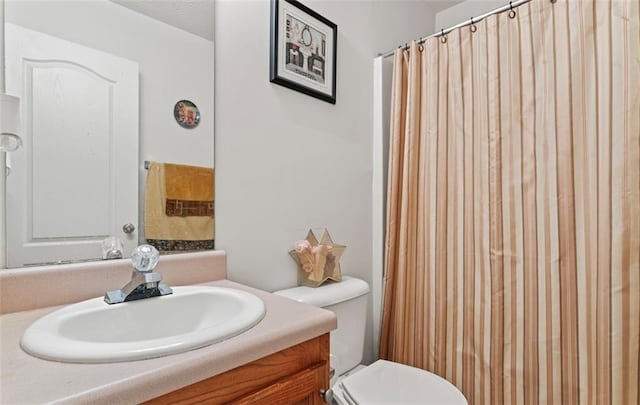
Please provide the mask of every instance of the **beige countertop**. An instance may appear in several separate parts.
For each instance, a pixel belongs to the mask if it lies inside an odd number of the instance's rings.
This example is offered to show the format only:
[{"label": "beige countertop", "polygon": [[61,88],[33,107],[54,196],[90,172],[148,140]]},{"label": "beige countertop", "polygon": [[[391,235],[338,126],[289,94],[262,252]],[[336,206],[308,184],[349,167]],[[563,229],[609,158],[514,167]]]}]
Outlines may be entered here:
[{"label": "beige countertop", "polygon": [[201,284],[236,288],[252,292],[263,300],[267,308],[265,317],[261,322],[246,332],[222,342],[206,347],[170,356],[138,361],[104,364],[71,364],[42,360],[27,354],[20,348],[19,341],[24,331],[33,321],[61,306],[57,306],[10,313],[0,316],[0,373],[0,404],[30,404],[53,403],[94,404],[131,404],[145,401],[245,364],[328,332],[337,326],[335,315],[330,312],[226,280],[220,280]]}]

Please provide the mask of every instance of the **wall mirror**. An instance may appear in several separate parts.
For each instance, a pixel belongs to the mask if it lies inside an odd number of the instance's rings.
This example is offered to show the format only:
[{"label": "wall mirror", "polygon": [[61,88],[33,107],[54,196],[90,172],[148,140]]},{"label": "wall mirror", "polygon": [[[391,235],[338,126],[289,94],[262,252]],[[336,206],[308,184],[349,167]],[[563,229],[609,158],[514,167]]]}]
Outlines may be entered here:
[{"label": "wall mirror", "polygon": [[[32,0],[5,0],[5,40],[7,93],[20,96],[23,148],[9,155],[10,173],[7,179],[7,268],[103,259],[104,240],[112,236],[116,249],[121,241],[123,257],[128,257],[134,247],[145,240],[144,207],[148,162],[170,163],[208,168],[214,167],[214,79],[213,0]],[[174,118],[174,106],[178,100],[188,100],[199,106],[199,125],[186,128],[177,124]]]}]

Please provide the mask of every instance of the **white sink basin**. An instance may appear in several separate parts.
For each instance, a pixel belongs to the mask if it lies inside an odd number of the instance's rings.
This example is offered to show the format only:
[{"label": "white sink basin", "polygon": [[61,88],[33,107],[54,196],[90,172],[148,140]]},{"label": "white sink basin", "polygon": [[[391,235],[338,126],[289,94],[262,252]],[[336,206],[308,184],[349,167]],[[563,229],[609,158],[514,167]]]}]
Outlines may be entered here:
[{"label": "white sink basin", "polygon": [[206,346],[242,333],[260,322],[265,313],[265,306],[261,299],[250,293],[235,289],[210,286],[189,286],[185,287],[173,287],[174,294],[111,305],[106,304],[102,297],[88,300],[59,309],[35,321],[25,332],[21,341],[22,348],[31,355],[50,360],[79,363],[105,363],[146,359],[173,354]]}]

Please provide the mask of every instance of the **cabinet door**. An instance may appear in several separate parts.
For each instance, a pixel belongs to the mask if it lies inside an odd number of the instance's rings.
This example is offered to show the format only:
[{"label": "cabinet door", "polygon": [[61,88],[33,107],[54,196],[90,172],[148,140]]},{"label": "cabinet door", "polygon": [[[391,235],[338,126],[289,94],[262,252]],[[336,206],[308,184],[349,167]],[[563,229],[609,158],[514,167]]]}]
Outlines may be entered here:
[{"label": "cabinet door", "polygon": [[202,404],[212,405],[223,404],[275,404],[279,405],[316,404],[325,404],[320,394],[320,389],[327,389],[329,385],[329,333],[322,335],[228,371],[174,391],[148,401],[145,405]]},{"label": "cabinet door", "polygon": [[326,364],[304,370],[254,393],[239,399],[233,403],[239,405],[270,404],[320,405],[325,403],[320,395],[320,390],[324,386],[323,382],[326,371]]}]

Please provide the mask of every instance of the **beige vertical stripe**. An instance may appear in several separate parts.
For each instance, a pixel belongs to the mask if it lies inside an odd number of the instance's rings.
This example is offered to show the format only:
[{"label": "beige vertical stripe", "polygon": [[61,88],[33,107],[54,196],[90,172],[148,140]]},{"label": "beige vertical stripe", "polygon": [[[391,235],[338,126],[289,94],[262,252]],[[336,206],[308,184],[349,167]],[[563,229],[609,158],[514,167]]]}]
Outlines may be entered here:
[{"label": "beige vertical stripe", "polygon": [[492,258],[491,249],[491,223],[490,206],[491,202],[490,185],[490,175],[491,171],[489,130],[490,126],[490,113],[488,99],[489,95],[488,88],[489,84],[485,77],[488,70],[488,33],[487,22],[483,21],[481,25],[484,35],[478,36],[480,40],[478,46],[482,57],[477,69],[482,69],[478,88],[481,92],[479,97],[481,105],[479,108],[482,134],[481,141],[481,193],[482,211],[481,215],[482,231],[481,235],[482,239],[481,264],[483,277],[481,291],[481,312],[483,316],[483,329],[480,337],[482,344],[481,349],[484,368],[483,373],[484,378],[482,388],[484,403],[491,403],[492,397],[491,341],[492,333],[491,327],[492,315],[492,308],[491,304],[492,294],[491,262]]},{"label": "beige vertical stripe", "polygon": [[463,304],[464,292],[464,255],[466,247],[464,241],[465,232],[464,211],[465,181],[465,167],[467,163],[465,159],[465,139],[464,90],[463,86],[458,85],[462,82],[461,38],[460,31],[454,31],[450,36],[452,47],[450,48],[452,64],[450,71],[449,82],[452,95],[451,100],[455,110],[452,115],[455,132],[454,156],[456,179],[453,190],[455,205],[453,220],[453,227],[454,231],[452,240],[453,246],[448,251],[453,251],[454,261],[452,268],[454,275],[453,299],[452,305],[455,309],[452,323],[453,327],[452,335],[454,343],[452,349],[453,376],[452,380],[456,386],[462,387],[463,358],[462,354],[463,344],[463,334],[464,308]]},{"label": "beige vertical stripe", "polygon": [[485,79],[487,68],[487,33],[486,20],[478,23],[478,31],[472,36],[473,52],[473,91],[474,163],[474,225],[475,231],[474,238],[476,242],[474,256],[474,263],[477,270],[474,299],[474,305],[477,322],[477,332],[474,336],[474,344],[477,360],[475,364],[475,387],[473,396],[477,403],[490,403],[491,399],[490,394],[490,353],[491,291],[489,241],[490,230],[489,221],[489,175],[488,132],[487,83]]},{"label": "beige vertical stripe", "polygon": [[[448,65],[446,71],[441,72],[446,82],[447,102],[447,135],[452,134],[452,136],[447,136],[446,160],[447,192],[446,238],[445,252],[447,257],[446,264],[446,278],[447,282],[446,299],[447,308],[455,308],[456,301],[456,292],[458,285],[455,272],[458,258],[457,254],[458,250],[455,241],[458,230],[456,221],[458,212],[456,187],[458,183],[457,158],[456,153],[458,149],[457,143],[459,138],[457,114],[456,91],[460,86],[451,85],[453,80],[458,80],[454,72],[459,63],[456,59],[456,54],[452,50],[456,44],[456,36],[453,32],[449,37],[448,45],[442,49],[447,51]],[[445,353],[445,378],[455,384],[455,377],[456,359],[454,354],[456,342],[456,324],[458,313],[455,309],[448,312],[446,320]]]},{"label": "beige vertical stripe", "polygon": [[428,242],[427,247],[427,265],[428,273],[427,278],[429,287],[428,294],[428,310],[429,328],[427,336],[428,346],[428,361],[425,368],[429,370],[435,370],[436,314],[436,298],[437,294],[436,277],[436,199],[432,197],[436,195],[437,186],[438,126],[438,97],[432,94],[431,89],[437,88],[439,71],[437,67],[438,53],[437,49],[438,43],[434,41],[424,44],[423,59],[426,59],[424,69],[427,74],[427,88],[425,92],[427,100],[427,147],[428,155],[427,159],[428,171],[428,197],[428,207],[426,229]]},{"label": "beige vertical stripe", "polygon": [[[408,176],[413,181],[407,181],[407,191],[408,210],[411,214],[407,226],[407,243],[408,249],[407,256],[414,264],[416,261],[418,248],[417,244],[418,234],[418,192],[419,178],[420,148],[420,124],[422,93],[422,80],[421,57],[412,57],[410,67],[410,92],[409,97],[411,110],[407,119],[411,124],[409,134],[408,150],[409,154],[406,159],[409,163]],[[413,327],[410,331],[408,364],[417,366],[415,354],[420,345],[416,338],[419,334],[417,318],[422,314],[421,308],[411,304],[416,302],[418,293],[417,288],[418,272],[407,271],[410,288],[405,298],[411,307],[408,314]],[[414,56],[419,53],[417,44],[412,42],[410,52]]]},{"label": "beige vertical stripe", "polygon": [[573,124],[571,109],[573,102],[571,90],[573,86],[570,73],[571,67],[567,2],[562,2],[553,7],[554,57],[555,94],[557,159],[558,219],[560,288],[561,326],[560,330],[562,359],[561,363],[562,403],[579,403],[578,336],[576,254],[575,195],[573,164],[574,157]]},{"label": "beige vertical stripe", "polygon": [[535,136],[534,141],[535,170],[534,175],[535,181],[534,185],[536,230],[537,274],[537,284],[538,320],[537,324],[538,358],[539,373],[538,378],[538,395],[541,403],[551,403],[552,385],[548,383],[553,376],[553,369],[549,361],[550,341],[548,334],[550,320],[548,314],[549,301],[547,292],[548,288],[546,269],[546,257],[548,249],[545,243],[545,227],[546,209],[549,200],[545,183],[545,165],[537,163],[547,161],[542,147],[545,135],[546,103],[537,100],[544,100],[545,81],[541,73],[544,68],[544,55],[546,50],[543,46],[541,31],[543,2],[535,2],[531,4],[532,12],[530,17],[532,36],[532,76],[535,107],[531,113],[534,117]]},{"label": "beige vertical stripe", "polygon": [[628,245],[624,251],[628,258],[628,319],[629,326],[628,341],[628,373],[625,386],[628,390],[628,403],[640,404],[640,316],[638,309],[640,305],[640,203],[640,137],[640,95],[638,91],[640,87],[640,44],[640,1],[624,3],[626,8],[622,18],[622,23],[624,28],[625,68],[623,77],[626,83],[625,109],[626,113],[625,138],[626,165],[625,202],[625,210],[626,224],[629,230],[628,237]]},{"label": "beige vertical stripe", "polygon": [[524,309],[524,233],[523,205],[522,162],[523,158],[522,139],[524,128],[523,115],[523,73],[521,43],[521,25],[520,20],[527,9],[518,10],[518,16],[515,23],[510,25],[510,35],[513,39],[509,47],[511,67],[511,94],[512,146],[513,154],[511,186],[512,190],[514,253],[512,263],[515,268],[515,287],[512,293],[512,304],[515,308],[512,321],[514,325],[513,337],[516,346],[512,356],[512,363],[515,379],[513,388],[515,392],[514,403],[524,403],[524,370],[521,365],[524,357],[524,337],[523,333],[525,316]]},{"label": "beige vertical stripe", "polygon": [[499,131],[501,146],[501,188],[502,212],[498,214],[502,217],[503,251],[499,253],[502,257],[504,277],[504,371],[505,375],[504,388],[505,402],[516,402],[516,363],[517,344],[516,335],[517,317],[516,296],[516,272],[514,260],[516,256],[515,250],[514,215],[514,203],[512,178],[515,162],[513,151],[514,139],[518,134],[514,132],[514,126],[518,124],[512,120],[512,113],[514,108],[512,95],[515,84],[512,80],[515,67],[512,63],[511,56],[511,46],[516,39],[509,32],[512,25],[508,16],[504,14],[498,16],[498,32],[499,40],[498,55],[499,71],[500,77],[510,78],[498,82],[499,107],[500,113]]},{"label": "beige vertical stripe", "polygon": [[497,16],[493,16],[487,19],[487,26],[488,38],[487,45],[488,58],[487,63],[488,103],[488,110],[495,113],[489,115],[489,159],[490,163],[489,182],[490,253],[491,301],[491,344],[490,348],[491,354],[490,360],[491,368],[491,402],[496,403],[504,403],[504,397],[504,278],[503,248],[502,205],[502,150],[500,130],[500,110],[499,79],[500,75],[498,29]]},{"label": "beige vertical stripe", "polygon": [[460,46],[462,75],[461,84],[463,95],[462,105],[463,125],[464,155],[463,159],[464,165],[463,197],[464,205],[463,210],[464,214],[463,221],[464,253],[462,266],[464,271],[463,290],[463,326],[462,337],[463,341],[461,350],[462,358],[462,374],[461,389],[468,394],[468,401],[474,403],[475,358],[474,354],[475,319],[479,317],[475,310],[476,276],[477,270],[475,263],[476,248],[474,239],[476,235],[474,219],[474,194],[475,190],[474,173],[477,167],[474,151],[476,150],[476,136],[474,132],[475,120],[473,116],[473,102],[475,93],[473,83],[473,45],[471,41],[471,31],[462,29]]},{"label": "beige vertical stripe", "polygon": [[[415,134],[419,138],[418,153],[418,175],[417,205],[416,238],[417,242],[416,253],[416,269],[426,269],[427,254],[426,223],[426,217],[429,211],[427,204],[428,193],[427,180],[427,163],[425,159],[427,155],[427,144],[426,139],[427,123],[423,120],[419,120],[419,133]],[[416,274],[415,288],[416,326],[416,332],[418,336],[424,336],[428,329],[426,313],[428,308],[427,302],[428,298],[423,292],[429,290],[426,281],[428,272],[419,270]],[[417,74],[421,77],[419,89],[420,109],[418,113],[421,118],[427,115],[426,76],[424,69],[423,51],[419,51],[412,56],[419,60],[419,70]],[[419,367],[425,367],[425,353],[428,347],[416,341],[412,365]],[[411,53],[415,52],[413,47]]]},{"label": "beige vertical stripe", "polygon": [[536,71],[537,96],[541,101],[536,127],[540,129],[540,137],[537,137],[538,147],[537,154],[541,162],[539,176],[539,197],[538,206],[541,210],[539,217],[540,223],[539,244],[540,259],[539,264],[544,288],[540,289],[544,303],[544,329],[542,329],[544,345],[541,353],[544,357],[545,373],[540,377],[545,379],[546,397],[542,400],[554,403],[561,403],[561,363],[560,332],[558,248],[557,173],[555,114],[554,86],[555,82],[553,58],[553,41],[552,8],[541,2],[538,17],[538,25],[535,34],[537,38],[537,62],[539,67]]},{"label": "beige vertical stripe", "polygon": [[[638,135],[632,137],[630,144],[631,152],[631,173],[635,173],[635,179],[631,180],[632,199],[631,208],[632,228],[633,232],[631,254],[635,256],[631,261],[631,272],[633,276],[633,284],[636,288],[632,289],[632,293],[635,297],[631,300],[633,309],[640,308],[640,204],[635,203],[640,200],[640,129],[640,100],[636,93],[631,102],[631,110],[629,126],[630,133]],[[640,71],[640,58],[634,57],[640,54],[640,3],[632,2],[630,15],[629,31],[630,57],[631,65],[628,70],[632,73],[629,94],[633,95],[635,90],[640,88],[640,77],[632,72]],[[637,377],[636,392],[638,405],[640,402],[640,313],[636,319],[632,317],[636,323],[635,334],[639,338],[634,340],[635,349],[634,354],[638,358],[636,372]]]},{"label": "beige vertical stripe", "polygon": [[436,297],[436,340],[434,344],[435,350],[435,360],[434,369],[437,374],[442,376],[446,375],[446,352],[447,320],[449,313],[447,309],[447,263],[448,257],[446,253],[447,243],[447,213],[448,207],[447,194],[448,140],[448,107],[447,74],[449,68],[448,59],[448,52],[446,46],[438,46],[438,73],[437,94],[439,102],[437,105],[438,113],[437,150],[436,207],[436,258],[435,269]]},{"label": "beige vertical stripe", "polygon": [[558,119],[557,108],[558,101],[555,97],[556,76],[555,71],[555,40],[553,26],[555,7],[547,3],[543,9],[544,19],[541,29],[548,60],[543,70],[544,84],[544,93],[546,109],[546,118],[543,126],[545,133],[543,146],[546,160],[546,181],[548,200],[545,205],[547,209],[545,221],[546,225],[545,243],[547,244],[547,250],[546,265],[548,289],[548,299],[550,304],[547,308],[550,322],[548,323],[551,346],[548,356],[553,373],[548,380],[552,388],[551,400],[555,403],[561,403],[563,398],[562,351],[561,341],[562,325],[561,313],[560,266],[559,224],[558,173],[557,141],[558,131],[556,124]]},{"label": "beige vertical stripe", "polygon": [[[628,209],[625,193],[626,173],[626,162],[624,150],[626,141],[626,135],[625,127],[628,122],[625,109],[626,94],[625,81],[620,79],[625,76],[623,64],[614,63],[611,67],[611,116],[620,118],[611,120],[611,266],[611,330],[616,330],[620,333],[611,336],[611,403],[628,403],[630,387],[626,384],[629,374],[629,358],[628,347],[630,343],[629,326],[625,321],[628,317],[628,303],[629,295],[627,290],[629,281],[629,255],[622,252],[629,247],[629,230],[625,223],[628,219],[625,214]],[[610,48],[612,60],[624,61],[625,44],[622,24],[611,24],[611,41],[617,45]],[[612,2],[610,11],[612,17],[622,15],[621,2]]]},{"label": "beige vertical stripe", "polygon": [[[496,209],[501,211],[496,212],[496,216],[501,218],[501,226],[502,240],[500,244],[503,249],[494,249],[493,253],[502,265],[501,271],[503,275],[502,295],[503,303],[503,366],[504,378],[503,393],[505,402],[511,402],[515,399],[512,395],[514,380],[512,362],[512,355],[514,346],[513,335],[512,314],[515,309],[512,304],[514,270],[512,264],[513,251],[511,225],[512,227],[512,202],[510,175],[513,169],[512,162],[511,147],[513,138],[511,134],[512,127],[511,119],[510,80],[496,80],[497,109],[501,112],[498,115],[497,131],[500,153],[496,152],[496,158],[500,159],[499,170],[495,175],[500,177],[499,190],[496,190],[496,198],[502,202]],[[497,28],[498,44],[496,48],[498,76],[511,78],[511,66],[509,62],[511,38],[508,33],[510,18],[503,14],[497,16]]]},{"label": "beige vertical stripe", "polygon": [[598,212],[597,233],[597,250],[598,254],[597,281],[597,339],[596,343],[597,357],[596,367],[598,371],[597,380],[597,401],[604,403],[611,402],[611,306],[611,148],[611,49],[610,2],[594,1],[595,34],[596,74],[595,78],[597,106],[596,124],[598,144],[597,153],[597,208]]},{"label": "beige vertical stripe", "polygon": [[585,229],[584,234],[586,255],[585,262],[585,274],[588,298],[587,305],[588,313],[586,317],[587,351],[588,355],[587,360],[589,383],[588,403],[594,403],[599,399],[598,342],[598,264],[598,200],[597,196],[598,184],[598,167],[597,163],[598,139],[598,89],[595,84],[597,79],[597,57],[595,36],[596,30],[594,26],[595,22],[593,2],[587,2],[579,11],[583,18],[584,30],[584,53],[580,55],[585,73],[583,81],[584,101],[585,109],[583,119],[585,123],[585,130],[584,134],[585,146],[584,160],[585,170],[584,192],[583,196],[585,203]]},{"label": "beige vertical stripe", "polygon": [[[589,291],[591,283],[588,275],[593,274],[595,258],[588,258],[593,249],[589,249],[588,239],[592,232],[588,214],[592,199],[590,195],[593,189],[587,184],[589,163],[586,131],[588,127],[585,102],[589,90],[586,84],[586,75],[583,63],[571,63],[571,113],[574,118],[572,124],[573,134],[583,134],[583,136],[573,136],[573,163],[574,185],[576,253],[576,300],[578,311],[578,356],[580,403],[586,404],[593,403],[594,399],[593,395],[594,373],[593,365],[590,361],[593,357],[593,337],[596,333],[590,328],[592,316],[592,295]],[[568,26],[575,27],[569,33],[569,45],[571,55],[578,55],[584,59],[586,54],[585,47],[586,37],[583,10],[579,3],[569,2],[567,16],[569,20]]]},{"label": "beige vertical stripe", "polygon": [[531,14],[529,6],[519,8],[519,16],[521,22],[522,106],[522,179],[523,237],[524,309],[524,326],[523,330],[524,342],[523,375],[524,404],[535,404],[539,403],[538,330],[538,316],[537,241],[536,172],[536,104],[535,91],[536,87],[531,24]]}]

